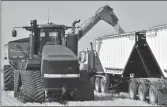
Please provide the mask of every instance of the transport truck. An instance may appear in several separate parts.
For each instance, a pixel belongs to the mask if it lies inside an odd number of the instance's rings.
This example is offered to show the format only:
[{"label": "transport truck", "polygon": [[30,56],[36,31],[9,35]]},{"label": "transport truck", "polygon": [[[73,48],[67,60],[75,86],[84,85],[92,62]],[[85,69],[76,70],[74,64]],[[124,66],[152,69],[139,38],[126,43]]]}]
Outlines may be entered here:
[{"label": "transport truck", "polygon": [[117,92],[123,91],[125,92],[129,92],[129,97],[132,99],[138,99],[142,101],[148,101],[153,104],[167,104],[167,46],[167,25],[162,25],[164,26],[159,26],[146,29],[140,31],[123,33],[121,34],[109,35],[100,37],[95,40],[95,50],[92,44],[86,51],[79,52],[80,64],[80,69],[84,70],[84,69],[92,73],[91,78],[92,84],[97,92],[107,93],[111,90],[115,90]]}]

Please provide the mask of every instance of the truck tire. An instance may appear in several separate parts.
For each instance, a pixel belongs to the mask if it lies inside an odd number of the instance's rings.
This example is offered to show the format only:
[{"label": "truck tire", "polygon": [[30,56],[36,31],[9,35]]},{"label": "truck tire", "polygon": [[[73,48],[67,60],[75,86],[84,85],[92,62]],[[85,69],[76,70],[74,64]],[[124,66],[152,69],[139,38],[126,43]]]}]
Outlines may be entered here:
[{"label": "truck tire", "polygon": [[108,91],[108,85],[106,79],[105,81],[105,77],[103,78],[101,78],[101,84],[100,82],[101,86],[101,92],[103,93],[107,93]]},{"label": "truck tire", "polygon": [[4,65],[4,90],[7,91],[13,91],[14,87],[14,69],[10,66],[12,65]]},{"label": "truck tire", "polygon": [[129,85],[129,95],[131,99],[136,100],[137,98],[136,94],[137,95],[138,88],[138,84],[136,80],[134,79],[133,81],[132,79]]},{"label": "truck tire", "polygon": [[149,90],[149,99],[151,104],[158,104],[158,91],[159,91],[154,83],[150,85]]},{"label": "truck tire", "polygon": [[95,91],[100,93],[101,91],[101,82],[100,84],[101,78],[99,77],[95,77]]},{"label": "truck tire", "polygon": [[83,84],[84,85],[83,88],[78,89],[74,94],[74,98],[75,102],[76,100],[79,101],[89,101],[94,100],[94,91],[92,86],[91,83],[89,76],[89,73],[85,71],[81,71],[80,74],[80,80]]},{"label": "truck tire", "polygon": [[22,85],[21,88],[19,95],[20,95],[20,101],[24,103],[29,102],[37,102],[42,103],[44,101],[45,97],[44,89],[42,85],[42,80],[41,75],[39,71],[34,71],[35,70],[31,71],[22,71],[21,74]]},{"label": "truck tire", "polygon": [[16,97],[17,99],[19,92],[19,88],[21,85],[21,81],[20,72],[17,70],[15,70],[14,73],[14,97]]},{"label": "truck tire", "polygon": [[167,96],[165,92],[162,92],[164,91],[160,89],[160,91],[157,87],[157,85],[164,85],[164,82],[160,81],[159,81],[152,83],[149,88],[149,99],[151,104],[157,104],[155,105],[159,104],[157,105],[163,105],[161,104],[166,105],[167,103],[166,101],[167,97]]},{"label": "truck tire", "polygon": [[144,81],[140,83],[138,89],[138,97],[140,101],[146,101],[146,97],[148,96],[148,87]]}]

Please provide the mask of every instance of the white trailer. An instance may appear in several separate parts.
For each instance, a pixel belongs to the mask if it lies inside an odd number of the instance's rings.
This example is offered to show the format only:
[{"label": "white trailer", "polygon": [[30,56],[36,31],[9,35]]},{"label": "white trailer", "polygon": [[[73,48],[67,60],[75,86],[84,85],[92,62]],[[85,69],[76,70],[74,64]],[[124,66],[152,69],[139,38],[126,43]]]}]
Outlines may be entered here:
[{"label": "white trailer", "polygon": [[115,35],[104,36],[96,39],[96,48],[94,51],[93,48],[87,50],[86,54],[82,54],[88,61],[84,60],[80,63],[84,65],[83,69],[87,69],[93,74],[92,79],[93,86],[95,86],[95,90],[99,92],[106,92],[111,89],[125,91],[129,92],[130,98],[135,99],[139,98],[139,100],[144,101],[148,98],[151,103],[167,104],[167,79],[166,81],[167,75],[167,25],[163,25],[165,26],[160,26],[151,28],[136,32],[133,32]]},{"label": "white trailer", "polygon": [[[101,62],[103,67],[106,68],[105,71],[106,73],[117,74],[122,74],[123,71],[130,55],[135,44],[135,32],[130,32],[132,33],[128,33],[117,35],[111,35],[103,37],[96,39],[96,51],[98,52],[99,58]],[[151,29],[146,29],[146,40],[151,50],[157,61],[164,76],[167,77],[167,26],[158,26],[160,27],[149,28]],[[118,68],[123,70],[121,72],[115,72],[112,70],[107,70],[107,68]]]}]

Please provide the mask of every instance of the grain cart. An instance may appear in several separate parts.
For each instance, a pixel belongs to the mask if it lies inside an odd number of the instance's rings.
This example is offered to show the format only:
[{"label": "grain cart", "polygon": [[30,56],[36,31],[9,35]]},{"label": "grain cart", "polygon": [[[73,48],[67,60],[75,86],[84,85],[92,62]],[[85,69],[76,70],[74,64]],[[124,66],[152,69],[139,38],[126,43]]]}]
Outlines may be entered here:
[{"label": "grain cart", "polygon": [[[21,27],[15,27],[12,33],[13,37],[16,37],[17,33],[16,28],[23,28],[30,32],[29,38],[20,39],[18,40],[8,42],[8,57],[10,65],[4,65],[4,89],[6,90],[14,88],[14,96],[18,98],[22,102],[43,102],[47,98],[56,98],[60,99],[67,98],[75,100],[94,100],[94,95],[92,87],[88,77],[87,73],[79,70],[79,65],[77,55],[73,47],[77,47],[72,43],[76,41],[76,37],[74,33],[70,33],[66,39],[65,36],[65,31],[70,28],[75,28],[75,24],[79,22],[74,20],[73,26],[69,27],[64,25],[58,25],[53,23],[45,24],[37,24],[37,20],[31,20],[31,26]],[[14,75],[15,78],[11,77]],[[14,84],[13,80],[14,79]]]},{"label": "grain cart", "polygon": [[129,92],[130,98],[133,99],[138,99],[142,101],[146,101],[148,99],[150,103],[163,104],[167,104],[167,79],[166,81],[167,73],[167,35],[166,37],[167,31],[167,26],[158,26],[160,27],[155,27],[144,30],[143,31],[126,33],[107,36],[101,37],[96,39],[96,49],[94,50],[91,43],[91,48],[86,51],[81,51],[80,54],[82,56],[80,64],[82,64],[82,70],[87,69],[94,71],[94,78],[92,83],[94,87],[97,92],[107,92],[111,90]]}]

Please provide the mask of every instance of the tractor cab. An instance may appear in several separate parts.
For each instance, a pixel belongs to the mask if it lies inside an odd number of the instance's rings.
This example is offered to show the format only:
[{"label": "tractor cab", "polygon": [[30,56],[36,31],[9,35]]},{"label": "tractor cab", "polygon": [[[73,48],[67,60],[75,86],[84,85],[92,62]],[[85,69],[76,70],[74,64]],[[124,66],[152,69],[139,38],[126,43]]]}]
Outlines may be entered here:
[{"label": "tractor cab", "polygon": [[16,28],[22,28],[28,31],[30,31],[29,40],[30,55],[32,56],[33,55],[39,55],[37,54],[42,53],[42,50],[45,45],[63,45],[65,46],[66,45],[65,38],[66,40],[65,35],[65,31],[70,28],[72,28],[64,25],[58,25],[53,23],[43,24],[37,24],[37,22],[38,21],[34,20],[30,22],[31,26],[18,27],[14,27],[12,32],[12,36],[15,37],[17,36],[17,32],[18,31],[14,30]]}]

